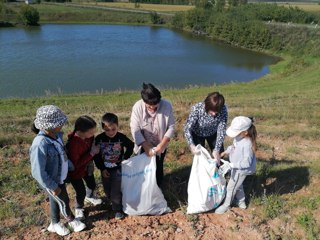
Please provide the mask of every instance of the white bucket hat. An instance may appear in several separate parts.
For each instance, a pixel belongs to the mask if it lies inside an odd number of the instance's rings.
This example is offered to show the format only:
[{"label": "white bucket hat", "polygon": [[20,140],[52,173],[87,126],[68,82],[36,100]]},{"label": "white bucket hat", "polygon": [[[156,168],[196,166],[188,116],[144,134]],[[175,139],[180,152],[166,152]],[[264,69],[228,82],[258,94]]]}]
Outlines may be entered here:
[{"label": "white bucket hat", "polygon": [[63,126],[67,121],[67,117],[57,106],[51,105],[45,105],[47,106],[43,106],[38,109],[36,114],[36,118],[34,122],[36,128],[42,130],[48,130]]},{"label": "white bucket hat", "polygon": [[250,118],[242,116],[237,116],[239,117],[236,117],[232,120],[231,125],[227,130],[226,133],[229,137],[233,138],[237,136],[242,132],[247,130],[251,127],[252,123],[252,121]]}]

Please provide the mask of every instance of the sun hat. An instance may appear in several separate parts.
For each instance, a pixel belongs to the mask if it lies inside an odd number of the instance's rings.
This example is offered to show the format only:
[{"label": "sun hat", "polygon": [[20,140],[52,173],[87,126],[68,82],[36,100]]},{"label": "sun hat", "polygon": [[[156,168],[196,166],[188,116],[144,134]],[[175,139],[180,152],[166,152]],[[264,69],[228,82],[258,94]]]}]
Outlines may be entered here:
[{"label": "sun hat", "polygon": [[252,121],[250,118],[242,116],[238,116],[233,119],[230,126],[227,130],[226,133],[229,137],[233,138],[240,134],[242,132],[247,130],[251,127],[252,123]]},{"label": "sun hat", "polygon": [[34,122],[36,128],[42,130],[48,130],[56,128],[64,125],[67,121],[67,117],[57,106],[51,105],[45,105],[47,106],[43,106],[38,109],[36,114],[36,118]]}]

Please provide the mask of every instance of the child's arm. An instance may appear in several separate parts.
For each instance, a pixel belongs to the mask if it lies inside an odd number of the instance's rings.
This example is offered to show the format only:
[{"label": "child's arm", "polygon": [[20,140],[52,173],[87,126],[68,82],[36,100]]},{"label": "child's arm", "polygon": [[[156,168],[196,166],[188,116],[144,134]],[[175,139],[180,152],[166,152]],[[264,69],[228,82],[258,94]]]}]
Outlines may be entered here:
[{"label": "child's arm", "polygon": [[50,175],[48,175],[46,171],[47,153],[47,148],[41,143],[45,142],[43,140],[38,146],[32,147],[31,146],[30,153],[31,167],[32,175],[42,187],[55,191],[58,187],[58,184],[52,179]]},{"label": "child's arm", "polygon": [[220,156],[222,158],[229,155],[230,154],[226,151],[225,151],[221,153]]},{"label": "child's arm", "polygon": [[133,142],[125,135],[123,135],[123,139],[125,150],[124,155],[124,159],[126,159],[130,158],[133,153],[134,146],[134,142]]},{"label": "child's arm", "polygon": [[94,153],[92,156],[91,151],[91,150],[84,153],[80,153],[78,149],[81,149],[82,147],[82,143],[73,138],[68,145],[68,156],[69,158],[73,163],[75,167],[75,171],[80,168],[87,166],[87,164],[93,159]]}]

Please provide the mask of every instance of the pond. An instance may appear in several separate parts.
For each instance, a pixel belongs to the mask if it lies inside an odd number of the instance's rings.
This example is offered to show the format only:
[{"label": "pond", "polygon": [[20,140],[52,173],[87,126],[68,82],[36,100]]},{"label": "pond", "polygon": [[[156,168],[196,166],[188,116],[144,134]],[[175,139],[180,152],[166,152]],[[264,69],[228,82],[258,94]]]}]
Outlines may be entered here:
[{"label": "pond", "polygon": [[150,82],[161,88],[179,88],[191,85],[208,85],[232,82],[241,82],[250,81],[261,77],[269,72],[269,65],[278,62],[276,58],[266,55],[233,47],[201,37],[197,37],[187,33],[177,32],[167,28],[142,26],[70,24],[44,24],[38,27],[25,29],[21,28],[0,28],[0,98],[41,96],[56,93],[97,92],[119,90],[133,90],[140,89],[143,82]]}]

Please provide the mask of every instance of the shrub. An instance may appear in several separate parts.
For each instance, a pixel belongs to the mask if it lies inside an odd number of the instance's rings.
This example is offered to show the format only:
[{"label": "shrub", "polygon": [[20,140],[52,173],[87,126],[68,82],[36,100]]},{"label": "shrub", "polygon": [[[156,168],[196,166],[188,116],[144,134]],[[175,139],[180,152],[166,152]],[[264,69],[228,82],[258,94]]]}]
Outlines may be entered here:
[{"label": "shrub", "polygon": [[151,22],[154,24],[164,24],[164,21],[159,14],[155,12],[151,12],[150,14]]},{"label": "shrub", "polygon": [[21,23],[25,25],[35,26],[38,25],[38,22],[40,18],[39,16],[39,12],[34,8],[28,5],[23,5],[20,10],[19,14]]}]

